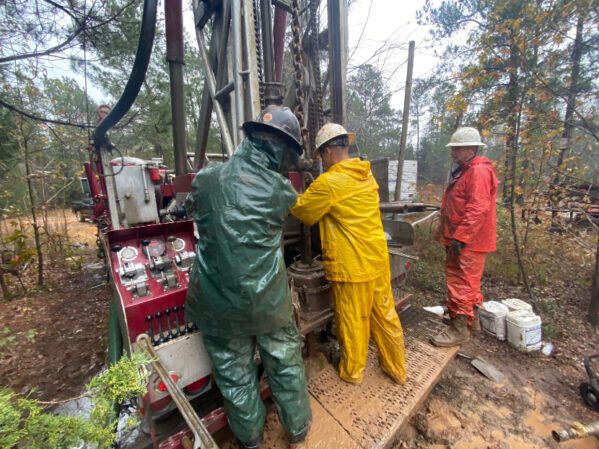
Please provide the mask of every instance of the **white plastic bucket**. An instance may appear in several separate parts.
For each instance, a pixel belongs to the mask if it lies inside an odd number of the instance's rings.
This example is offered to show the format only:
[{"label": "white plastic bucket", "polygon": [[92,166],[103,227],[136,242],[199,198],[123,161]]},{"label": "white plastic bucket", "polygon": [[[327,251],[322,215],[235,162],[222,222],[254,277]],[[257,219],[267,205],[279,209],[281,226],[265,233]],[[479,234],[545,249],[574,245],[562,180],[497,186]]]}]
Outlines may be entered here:
[{"label": "white plastic bucket", "polygon": [[520,299],[516,298],[508,298],[500,302],[507,306],[510,312],[515,311],[523,310],[528,312],[533,313],[532,306],[528,303]]},{"label": "white plastic bucket", "polygon": [[509,311],[507,307],[499,302],[493,301],[488,301],[483,303],[479,309],[480,320],[482,329],[489,334],[494,336],[499,340],[503,341],[506,337],[506,316],[508,315]]},{"label": "white plastic bucket", "polygon": [[542,344],[542,324],[540,316],[524,310],[509,312],[506,318],[508,343],[521,351],[529,352],[539,350]]}]

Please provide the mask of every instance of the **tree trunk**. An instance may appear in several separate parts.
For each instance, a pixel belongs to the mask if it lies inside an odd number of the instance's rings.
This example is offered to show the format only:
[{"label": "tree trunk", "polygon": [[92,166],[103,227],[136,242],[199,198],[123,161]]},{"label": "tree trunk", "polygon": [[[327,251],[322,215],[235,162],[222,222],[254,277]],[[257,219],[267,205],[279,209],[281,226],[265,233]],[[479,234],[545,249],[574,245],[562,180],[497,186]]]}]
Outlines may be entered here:
[{"label": "tree trunk", "polygon": [[552,224],[557,220],[559,203],[562,197],[557,190],[560,182],[559,172],[571,146],[574,110],[579,87],[578,87],[582,49],[582,37],[584,21],[582,16],[580,16],[577,23],[576,34],[572,56],[572,66],[570,83],[568,91],[565,117],[564,122],[564,129],[560,146],[557,163],[557,168],[550,191],[550,198],[552,209]]},{"label": "tree trunk", "polygon": [[517,179],[517,154],[522,108],[524,93],[520,96],[520,91],[518,87],[518,69],[520,61],[519,52],[518,48],[514,44],[510,48],[510,73],[507,98],[508,106],[507,128],[508,138],[506,144],[506,170],[504,187],[503,191],[504,199],[504,203],[507,202],[510,212],[512,235],[519,269],[519,273],[526,287],[530,298],[534,300],[535,296],[530,285],[520,246],[516,216],[516,194],[515,189],[518,184]]},{"label": "tree trunk", "polygon": [[587,317],[588,321],[592,324],[595,325],[599,324],[599,235],[598,240],[596,254],[596,260],[594,273],[593,277],[592,286],[591,300]]},{"label": "tree trunk", "polygon": [[32,175],[29,160],[29,155],[27,142],[27,138],[23,135],[24,157],[28,190],[29,197],[31,208],[32,220],[32,224],[34,231],[35,245],[38,258],[38,286],[43,286],[44,277],[43,272],[43,255],[39,227],[37,221],[35,197],[31,176]]}]

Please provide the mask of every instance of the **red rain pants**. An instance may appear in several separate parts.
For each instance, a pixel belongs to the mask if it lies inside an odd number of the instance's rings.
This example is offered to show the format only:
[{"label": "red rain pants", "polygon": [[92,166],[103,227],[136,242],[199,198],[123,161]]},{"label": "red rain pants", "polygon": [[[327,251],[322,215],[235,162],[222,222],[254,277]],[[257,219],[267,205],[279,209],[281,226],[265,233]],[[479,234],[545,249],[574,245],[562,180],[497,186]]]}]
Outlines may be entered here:
[{"label": "red rain pants", "polygon": [[480,288],[482,274],[483,274],[486,252],[478,252],[469,250],[466,248],[462,249],[461,254],[457,256],[449,254],[446,246],[446,265],[445,269],[446,277],[446,283],[448,291],[447,300],[447,307],[452,318],[458,315],[469,315],[469,325],[474,315],[473,308],[475,304],[482,304],[483,298]]}]

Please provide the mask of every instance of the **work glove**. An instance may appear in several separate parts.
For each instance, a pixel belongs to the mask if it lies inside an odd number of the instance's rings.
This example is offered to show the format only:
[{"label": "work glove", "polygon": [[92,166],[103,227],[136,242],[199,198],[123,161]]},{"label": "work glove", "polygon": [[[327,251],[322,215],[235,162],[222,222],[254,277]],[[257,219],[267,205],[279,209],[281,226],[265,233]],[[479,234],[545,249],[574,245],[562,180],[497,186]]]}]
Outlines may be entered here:
[{"label": "work glove", "polygon": [[462,242],[454,239],[448,248],[448,252],[450,255],[457,256],[461,254],[461,252],[465,245],[466,244]]}]

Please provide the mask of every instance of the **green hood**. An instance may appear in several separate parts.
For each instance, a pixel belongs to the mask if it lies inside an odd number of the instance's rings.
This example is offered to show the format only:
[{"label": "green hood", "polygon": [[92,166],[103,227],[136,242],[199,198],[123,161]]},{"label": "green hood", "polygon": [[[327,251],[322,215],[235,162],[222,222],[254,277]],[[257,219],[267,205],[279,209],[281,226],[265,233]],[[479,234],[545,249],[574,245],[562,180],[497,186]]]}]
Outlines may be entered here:
[{"label": "green hood", "polygon": [[290,181],[272,169],[284,165],[284,159],[277,159],[278,152],[247,139],[242,142],[229,162],[209,167],[200,171],[194,179],[186,203],[198,229],[199,237],[196,248],[196,259],[191,271],[185,310],[186,319],[195,323],[205,334],[225,337],[258,334],[278,329],[286,324],[292,315],[292,307],[281,245],[282,225],[297,197]]}]

